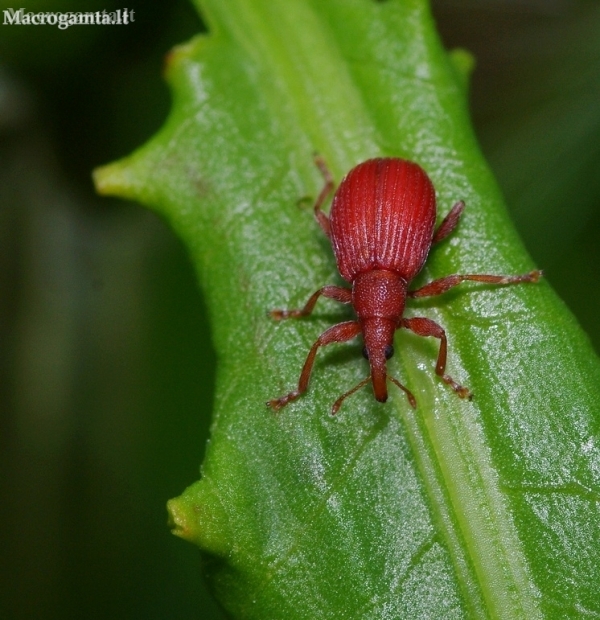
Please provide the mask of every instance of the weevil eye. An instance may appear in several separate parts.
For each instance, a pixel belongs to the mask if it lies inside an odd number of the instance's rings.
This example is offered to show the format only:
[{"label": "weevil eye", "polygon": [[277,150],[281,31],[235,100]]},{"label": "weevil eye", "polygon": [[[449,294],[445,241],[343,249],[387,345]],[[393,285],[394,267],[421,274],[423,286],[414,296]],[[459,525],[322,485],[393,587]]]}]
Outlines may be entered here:
[{"label": "weevil eye", "polygon": [[384,353],[386,360],[389,360],[394,354],[394,349],[393,345],[387,345],[385,349]]},{"label": "weevil eye", "polygon": [[362,350],[362,354],[365,359],[369,360],[369,354],[367,349],[366,346],[363,346]]}]

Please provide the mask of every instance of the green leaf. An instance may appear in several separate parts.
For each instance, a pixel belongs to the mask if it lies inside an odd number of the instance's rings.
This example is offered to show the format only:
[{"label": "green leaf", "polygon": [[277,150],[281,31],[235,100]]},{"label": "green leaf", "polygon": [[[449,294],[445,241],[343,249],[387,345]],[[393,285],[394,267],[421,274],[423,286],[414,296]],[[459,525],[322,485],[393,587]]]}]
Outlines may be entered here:
[{"label": "green leaf", "polygon": [[419,0],[203,0],[200,7],[211,31],[172,51],[166,71],[174,95],[173,112],[158,135],[130,157],[95,172],[99,191],[137,199],[161,212],[187,244],[206,295],[219,362],[214,424],[201,479],[168,504],[175,533],[197,544],[207,556],[210,583],[232,616],[247,618],[564,618],[600,614],[599,416],[600,366],[586,338],[546,282],[502,288],[465,284],[439,298],[413,303],[407,313],[440,321],[449,335],[449,373],[476,393],[473,402],[461,400],[433,374],[438,343],[399,332],[391,371],[415,393],[419,408],[411,409],[403,393],[394,389],[387,404],[376,403],[367,387],[347,400],[336,418],[329,415],[333,401],[369,372],[358,344],[336,345],[320,353],[308,393],[276,415],[264,403],[294,388],[309,346],[324,328],[349,315],[332,301],[319,302],[314,318],[274,323],[266,314],[270,308],[299,306],[322,284],[341,283],[329,245],[304,204],[323,186],[311,157],[315,150],[324,156],[338,181],[357,162],[381,154],[418,160],[435,182],[441,216],[460,198],[468,205],[458,230],[433,252],[419,282],[452,273],[521,273],[533,267],[509,222],[499,192],[474,140],[466,109],[466,77],[471,63],[464,51],[448,56],[439,43],[426,2]]}]

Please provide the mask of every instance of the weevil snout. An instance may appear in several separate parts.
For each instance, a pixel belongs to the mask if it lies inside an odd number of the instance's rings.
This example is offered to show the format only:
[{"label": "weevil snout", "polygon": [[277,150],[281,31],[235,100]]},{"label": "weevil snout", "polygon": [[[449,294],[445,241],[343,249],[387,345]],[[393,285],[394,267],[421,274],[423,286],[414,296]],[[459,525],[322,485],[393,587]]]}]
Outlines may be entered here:
[{"label": "weevil snout", "polygon": [[393,354],[393,337],[396,327],[395,322],[386,318],[376,317],[361,320],[365,344],[364,351],[369,362],[371,371],[371,377],[375,398],[380,402],[386,402],[388,397],[387,388],[387,373],[386,362]]}]

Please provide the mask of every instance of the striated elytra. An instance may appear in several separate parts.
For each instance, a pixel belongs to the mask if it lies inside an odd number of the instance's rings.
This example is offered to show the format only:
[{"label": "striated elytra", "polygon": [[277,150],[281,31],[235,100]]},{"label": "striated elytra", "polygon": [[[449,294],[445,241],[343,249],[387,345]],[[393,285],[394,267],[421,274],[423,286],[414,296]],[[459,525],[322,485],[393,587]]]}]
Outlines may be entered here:
[{"label": "striated elytra", "polygon": [[435,191],[431,181],[419,164],[398,158],[380,158],[367,160],[353,168],[342,181],[334,196],[329,218],[320,208],[335,185],[324,160],[318,156],[315,161],[326,181],[314,205],[315,218],[331,241],[340,275],[353,287],[325,286],[314,293],[303,308],[298,310],[272,310],[271,315],[274,319],[294,318],[309,315],[321,295],[353,306],[358,319],[337,324],[323,332],[310,349],[296,389],[281,397],[268,401],[269,406],[277,410],[296,399],[306,391],[317,351],[321,346],[347,341],[362,333],[364,344],[363,353],[370,363],[370,375],[339,398],[332,407],[332,413],[336,414],[345,398],[372,381],[375,398],[382,403],[387,400],[387,379],[405,392],[412,407],[416,407],[416,401],[409,389],[387,373],[386,362],[393,354],[393,335],[398,328],[405,328],[421,336],[431,336],[441,340],[435,373],[462,398],[472,398],[471,392],[445,373],[447,353],[447,341],[444,328],[426,317],[403,318],[406,299],[439,295],[467,280],[499,285],[538,281],[543,273],[539,270],[516,276],[473,274],[446,276],[412,291],[407,290],[409,285],[422,268],[432,245],[444,239],[456,228],[465,205],[462,201],[456,203],[436,230],[436,209]]}]

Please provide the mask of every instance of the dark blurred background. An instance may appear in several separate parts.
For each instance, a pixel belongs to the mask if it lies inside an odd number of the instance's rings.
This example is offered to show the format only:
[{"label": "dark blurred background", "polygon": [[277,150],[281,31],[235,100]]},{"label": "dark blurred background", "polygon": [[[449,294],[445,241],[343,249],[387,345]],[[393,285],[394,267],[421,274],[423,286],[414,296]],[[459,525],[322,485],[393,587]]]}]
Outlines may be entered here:
[{"label": "dark blurred background", "polygon": [[[196,548],[173,537],[166,526],[165,502],[197,478],[210,422],[214,361],[203,303],[183,246],[157,216],[138,206],[95,196],[90,169],[132,152],[159,128],[169,109],[169,94],[161,75],[164,53],[204,27],[187,0],[135,2],[126,5],[136,11],[134,24],[118,27],[0,27],[0,554],[0,618],[8,620],[70,618],[210,619],[223,617],[203,587],[201,558]],[[481,144],[503,188],[515,222],[533,258],[576,315],[600,351],[600,245],[600,3],[589,0],[435,0],[434,11],[446,46],[469,48],[478,60],[472,83],[472,110]],[[88,0],[42,0],[18,4],[32,11],[109,10],[125,7],[114,0],[105,0],[101,6]]]}]

